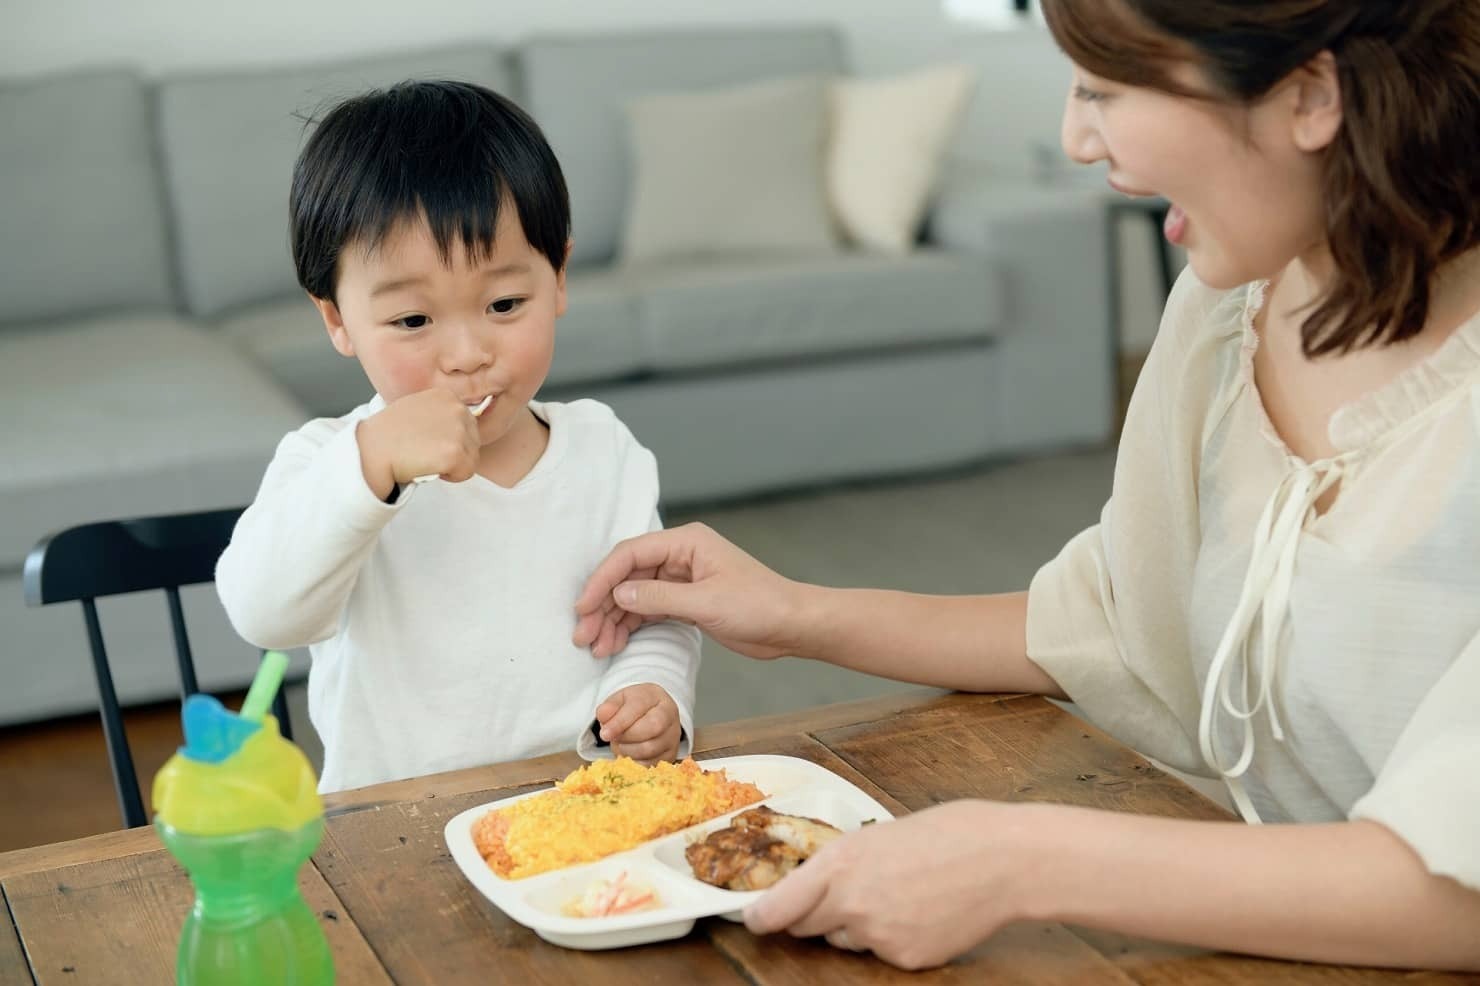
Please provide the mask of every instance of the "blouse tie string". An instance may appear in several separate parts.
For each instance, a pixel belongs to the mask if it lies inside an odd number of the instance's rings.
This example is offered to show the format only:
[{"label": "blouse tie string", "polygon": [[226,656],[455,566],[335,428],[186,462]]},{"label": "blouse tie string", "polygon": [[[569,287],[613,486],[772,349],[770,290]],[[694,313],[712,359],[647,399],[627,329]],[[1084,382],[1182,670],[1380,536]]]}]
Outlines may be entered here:
[{"label": "blouse tie string", "polygon": [[[1254,533],[1251,558],[1237,605],[1217,647],[1205,683],[1200,710],[1199,741],[1203,760],[1224,780],[1243,818],[1253,824],[1261,820],[1241,780],[1253,761],[1255,744],[1253,718],[1264,709],[1274,738],[1283,743],[1284,735],[1274,698],[1281,651],[1288,632],[1289,600],[1301,530],[1315,517],[1317,500],[1340,481],[1345,469],[1344,456],[1314,463],[1302,463],[1284,476],[1267,501]],[[1241,723],[1241,738],[1237,755],[1230,761],[1221,760],[1213,744],[1219,712]],[[1257,621],[1259,646],[1253,647]]]}]

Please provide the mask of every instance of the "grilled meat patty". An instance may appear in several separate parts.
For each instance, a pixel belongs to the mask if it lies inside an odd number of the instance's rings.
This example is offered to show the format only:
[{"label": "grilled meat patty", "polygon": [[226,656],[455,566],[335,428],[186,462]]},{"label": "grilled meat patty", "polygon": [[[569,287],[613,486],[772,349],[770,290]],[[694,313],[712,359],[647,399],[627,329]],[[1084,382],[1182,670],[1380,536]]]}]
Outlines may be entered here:
[{"label": "grilled meat patty", "polygon": [[690,844],[684,853],[696,878],[706,883],[729,890],[750,891],[769,888],[829,841],[843,834],[839,829],[819,820],[777,813],[764,805],[741,813],[733,819],[730,826],[713,832],[705,840]]}]

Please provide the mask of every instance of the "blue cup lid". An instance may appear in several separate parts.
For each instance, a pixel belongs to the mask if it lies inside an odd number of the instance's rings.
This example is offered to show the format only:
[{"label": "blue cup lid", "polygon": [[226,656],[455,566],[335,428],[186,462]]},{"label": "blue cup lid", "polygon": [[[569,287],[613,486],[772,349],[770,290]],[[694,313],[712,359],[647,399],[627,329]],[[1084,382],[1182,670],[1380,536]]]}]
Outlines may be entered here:
[{"label": "blue cup lid", "polygon": [[186,698],[182,711],[182,721],[186,744],[178,750],[184,756],[195,761],[207,763],[219,763],[236,753],[243,743],[261,727],[261,722],[244,719],[228,710],[213,696],[197,694]]}]

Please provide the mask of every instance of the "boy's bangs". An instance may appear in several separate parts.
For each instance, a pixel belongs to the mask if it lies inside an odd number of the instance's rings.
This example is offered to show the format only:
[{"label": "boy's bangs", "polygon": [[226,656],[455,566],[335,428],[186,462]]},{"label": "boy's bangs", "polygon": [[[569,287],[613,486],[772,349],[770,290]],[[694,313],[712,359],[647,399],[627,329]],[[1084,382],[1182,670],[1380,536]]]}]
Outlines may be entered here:
[{"label": "boy's bangs", "polygon": [[1202,96],[1174,79],[1171,70],[1176,63],[1190,60],[1192,52],[1172,38],[1157,31],[1122,0],[1044,0],[1041,4],[1050,32],[1073,63],[1098,78],[1125,85],[1152,88],[1180,95]]},{"label": "boy's bangs", "polygon": [[346,242],[357,244],[368,253],[376,252],[388,235],[407,224],[425,223],[430,232],[443,265],[451,267],[454,249],[462,249],[470,264],[480,264],[493,257],[500,214],[503,207],[517,208],[496,176],[483,169],[467,174],[454,174],[437,162],[398,155],[381,180],[363,187],[350,203]]}]

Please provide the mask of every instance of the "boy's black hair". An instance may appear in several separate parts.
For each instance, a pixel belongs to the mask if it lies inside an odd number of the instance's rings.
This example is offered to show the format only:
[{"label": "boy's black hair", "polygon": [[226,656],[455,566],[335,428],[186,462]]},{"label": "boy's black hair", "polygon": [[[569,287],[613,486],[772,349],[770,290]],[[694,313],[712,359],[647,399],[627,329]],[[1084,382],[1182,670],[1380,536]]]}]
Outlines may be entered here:
[{"label": "boy's black hair", "polygon": [[290,243],[299,284],[313,296],[334,301],[340,254],[350,244],[375,249],[398,222],[425,217],[444,263],[450,261],[452,248],[459,243],[476,262],[492,252],[500,206],[512,202],[528,242],[558,271],[563,268],[570,229],[569,196],[559,163],[536,123],[509,99],[476,84],[454,81],[405,81],[386,89],[373,90],[335,105],[313,131],[295,163],[290,198]]}]

